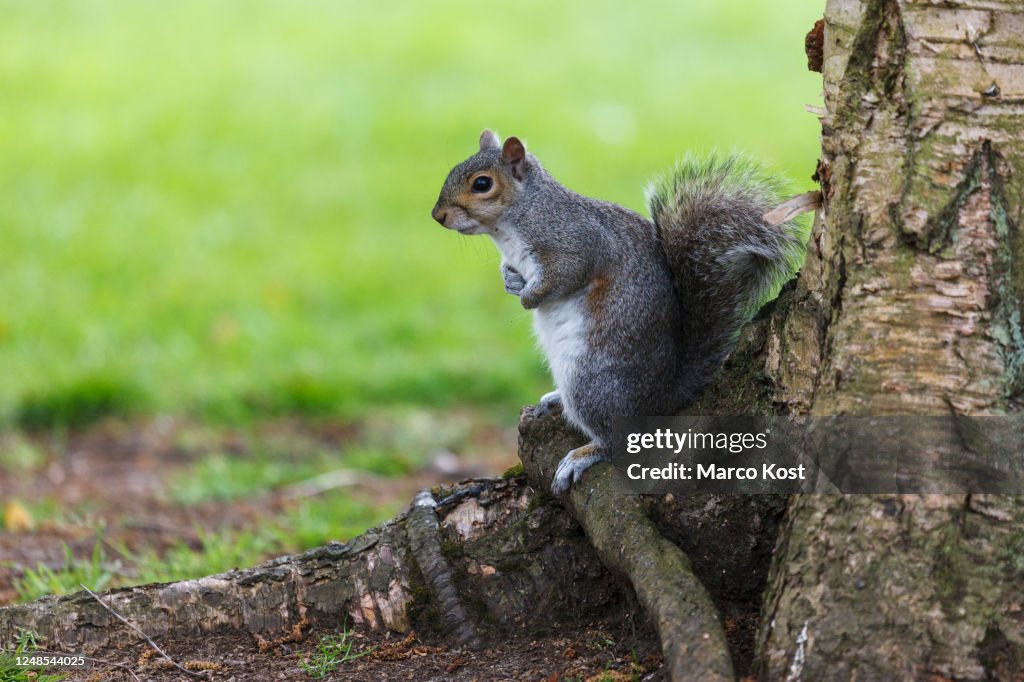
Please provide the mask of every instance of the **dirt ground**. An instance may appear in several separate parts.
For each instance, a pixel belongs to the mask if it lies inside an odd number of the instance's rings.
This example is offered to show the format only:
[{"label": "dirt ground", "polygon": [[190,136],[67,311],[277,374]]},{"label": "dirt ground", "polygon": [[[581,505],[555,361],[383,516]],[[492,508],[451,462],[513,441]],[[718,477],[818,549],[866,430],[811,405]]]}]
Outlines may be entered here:
[{"label": "dirt ground", "polygon": [[[667,680],[660,652],[652,632],[634,632],[628,623],[602,624],[542,638],[507,638],[488,642],[483,650],[473,651],[458,648],[436,638],[420,638],[414,633],[406,636],[356,633],[354,652],[370,652],[342,664],[322,678],[315,678],[302,669],[299,661],[317,646],[318,633],[309,633],[300,640],[280,643],[261,652],[260,642],[236,635],[211,636],[200,641],[184,640],[159,643],[178,664],[195,671],[204,671],[205,679],[220,682],[262,682],[315,679],[378,682],[382,680],[445,681],[505,680],[549,682],[576,680],[616,682],[627,680]],[[69,676],[65,679],[76,682],[118,682],[134,680],[129,670],[146,682],[173,682],[200,679],[184,674],[142,642],[124,650],[97,654],[105,663],[89,662],[81,668],[58,669]]]}]

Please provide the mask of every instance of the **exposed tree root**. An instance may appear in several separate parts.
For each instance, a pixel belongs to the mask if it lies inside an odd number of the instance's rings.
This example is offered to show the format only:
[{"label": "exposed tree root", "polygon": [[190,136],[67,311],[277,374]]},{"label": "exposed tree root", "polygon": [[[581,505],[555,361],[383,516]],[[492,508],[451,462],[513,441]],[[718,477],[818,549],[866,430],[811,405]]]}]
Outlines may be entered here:
[{"label": "exposed tree root", "polygon": [[[693,571],[690,562],[680,549],[663,537],[645,512],[638,497],[622,495],[623,486],[615,486],[613,478],[619,475],[610,464],[601,463],[589,469],[584,478],[570,489],[566,500],[573,514],[579,521],[604,564],[631,583],[644,610],[654,622],[660,637],[665,660],[673,680],[734,680],[733,666],[720,615],[711,598]],[[562,455],[579,444],[556,417],[535,417],[532,406],[522,412],[520,454],[528,475],[538,486],[545,490]]]},{"label": "exposed tree root", "polygon": [[[558,505],[536,505],[535,494],[522,477],[473,483],[474,493],[437,512],[430,508],[417,509],[343,544],[335,543],[295,556],[282,557],[251,568],[182,582],[117,589],[102,594],[104,602],[154,638],[196,636],[227,629],[270,638],[298,627],[334,627],[345,621],[363,627],[407,632],[413,627],[448,631],[453,626],[460,640],[472,645],[474,630],[498,629],[541,630],[621,610],[622,594],[614,579],[605,572],[578,526]],[[20,626],[35,631],[47,648],[88,654],[135,640],[110,612],[84,591],[63,597],[45,597],[30,603],[0,608],[0,647],[14,643]],[[461,603],[451,595],[463,595]]]},{"label": "exposed tree root", "polygon": [[457,642],[476,648],[480,647],[481,641],[458,594],[452,567],[442,554],[438,518],[435,512],[437,504],[429,491],[423,491],[417,495],[407,516],[405,525],[411,548],[431,596],[431,600],[447,630],[452,633]]}]

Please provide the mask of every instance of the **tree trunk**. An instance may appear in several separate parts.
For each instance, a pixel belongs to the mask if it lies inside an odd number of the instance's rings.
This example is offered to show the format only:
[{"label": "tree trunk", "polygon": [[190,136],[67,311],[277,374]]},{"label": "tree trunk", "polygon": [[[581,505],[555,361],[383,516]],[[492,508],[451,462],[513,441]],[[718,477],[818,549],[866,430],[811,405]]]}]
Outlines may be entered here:
[{"label": "tree trunk", "polygon": [[[1018,2],[978,0],[937,4],[888,0],[829,0],[825,15],[823,148],[818,170],[825,200],[791,312],[775,340],[777,399],[795,412],[822,415],[990,415],[1020,412],[1024,379],[1024,340],[1021,333],[1024,251],[1020,230],[1024,181],[1024,7]],[[1024,509],[1016,497],[984,495],[807,496],[794,497],[774,559],[759,639],[762,675],[768,679],[1021,679],[1024,670]]]}]

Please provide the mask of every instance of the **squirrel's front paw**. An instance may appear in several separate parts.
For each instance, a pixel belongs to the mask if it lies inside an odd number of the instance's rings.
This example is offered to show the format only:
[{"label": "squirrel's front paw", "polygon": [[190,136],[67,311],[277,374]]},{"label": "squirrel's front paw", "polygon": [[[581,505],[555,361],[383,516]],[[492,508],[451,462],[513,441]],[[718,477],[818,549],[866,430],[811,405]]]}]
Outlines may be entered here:
[{"label": "squirrel's front paw", "polygon": [[563,409],[563,404],[561,396],[558,391],[552,391],[542,396],[539,400],[534,412],[535,416],[540,417],[556,416],[562,413]]},{"label": "squirrel's front paw", "polygon": [[603,450],[596,443],[590,443],[570,451],[560,462],[556,470],[551,486],[553,494],[560,495],[568,490],[572,483],[579,480],[583,473],[594,464],[608,458]]},{"label": "squirrel's front paw", "polygon": [[542,277],[538,276],[530,280],[527,286],[520,294],[520,302],[525,309],[535,309],[551,297],[553,283],[549,280],[544,280]]},{"label": "squirrel's front paw", "polygon": [[525,289],[520,295],[520,302],[524,309],[531,310],[537,308],[540,304],[542,299],[539,293],[534,289]]},{"label": "squirrel's front paw", "polygon": [[501,263],[501,270],[505,291],[510,294],[519,296],[526,287],[526,281],[520,273],[506,263]]}]

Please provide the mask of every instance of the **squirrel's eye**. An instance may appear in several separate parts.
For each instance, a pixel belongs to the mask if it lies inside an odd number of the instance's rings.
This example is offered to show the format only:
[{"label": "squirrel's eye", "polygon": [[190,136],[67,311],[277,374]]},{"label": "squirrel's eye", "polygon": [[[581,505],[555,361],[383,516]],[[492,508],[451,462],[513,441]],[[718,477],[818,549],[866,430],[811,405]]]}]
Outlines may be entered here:
[{"label": "squirrel's eye", "polygon": [[487,176],[479,176],[473,180],[472,187],[472,191],[475,193],[486,193],[493,187],[493,180]]}]

